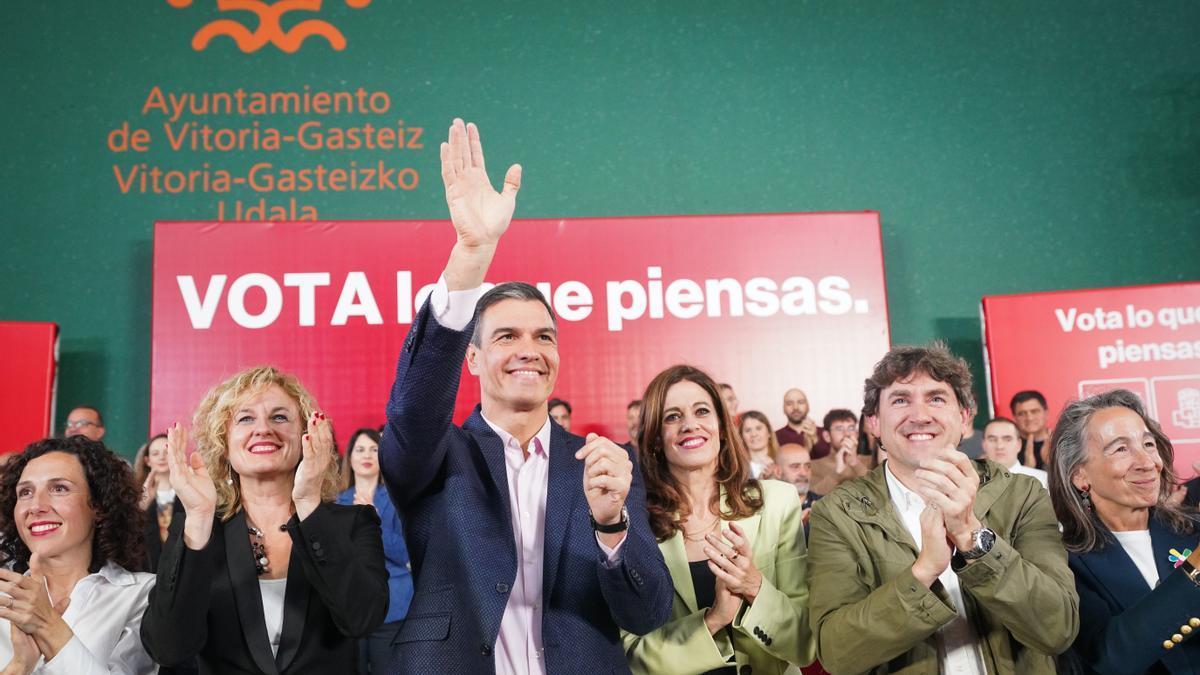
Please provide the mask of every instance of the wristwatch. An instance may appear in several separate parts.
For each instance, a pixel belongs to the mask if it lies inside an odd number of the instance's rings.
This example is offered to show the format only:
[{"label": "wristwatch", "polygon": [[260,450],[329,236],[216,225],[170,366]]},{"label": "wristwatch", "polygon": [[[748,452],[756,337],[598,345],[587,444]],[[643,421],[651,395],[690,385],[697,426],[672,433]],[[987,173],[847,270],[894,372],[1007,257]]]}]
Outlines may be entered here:
[{"label": "wristwatch", "polygon": [[612,534],[622,532],[628,529],[629,523],[629,518],[627,508],[623,506],[621,512],[621,518],[619,522],[611,524],[605,525],[598,523],[589,511],[589,517],[593,529],[597,532],[607,534]]},{"label": "wristwatch", "polygon": [[980,558],[987,554],[992,548],[996,539],[996,533],[987,527],[972,531],[973,545],[971,549],[958,551],[958,554],[965,560],[972,560]]}]

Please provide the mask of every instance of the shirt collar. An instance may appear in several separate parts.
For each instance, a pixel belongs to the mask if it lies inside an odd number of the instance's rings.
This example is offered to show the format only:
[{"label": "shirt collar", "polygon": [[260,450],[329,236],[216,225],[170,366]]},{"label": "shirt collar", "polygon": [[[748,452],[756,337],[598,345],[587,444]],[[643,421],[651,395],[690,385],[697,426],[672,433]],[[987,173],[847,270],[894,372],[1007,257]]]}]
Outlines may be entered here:
[{"label": "shirt collar", "polygon": [[[530,454],[539,454],[547,458],[549,453],[551,431],[549,415],[542,426],[531,441]],[[480,415],[492,430],[498,435],[506,449],[521,449],[519,441],[511,434],[490,420],[480,410]]]},{"label": "shirt collar", "polygon": [[136,581],[135,575],[113,562],[108,561],[96,574],[107,582],[114,585],[121,586],[133,585]]},{"label": "shirt collar", "polygon": [[890,469],[890,461],[884,461],[884,471],[890,496],[894,504],[903,511],[921,511],[926,503],[920,495],[903,485]]}]

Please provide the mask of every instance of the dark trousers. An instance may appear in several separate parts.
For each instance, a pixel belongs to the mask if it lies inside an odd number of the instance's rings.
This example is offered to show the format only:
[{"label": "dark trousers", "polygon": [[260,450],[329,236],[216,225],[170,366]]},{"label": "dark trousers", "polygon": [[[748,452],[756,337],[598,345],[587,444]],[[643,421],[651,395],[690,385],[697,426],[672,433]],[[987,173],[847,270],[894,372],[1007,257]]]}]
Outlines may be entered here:
[{"label": "dark trousers", "polygon": [[360,675],[376,674],[388,672],[388,665],[392,659],[393,651],[393,641],[403,623],[402,620],[383,624],[367,637],[359,640],[359,656],[358,671]]}]

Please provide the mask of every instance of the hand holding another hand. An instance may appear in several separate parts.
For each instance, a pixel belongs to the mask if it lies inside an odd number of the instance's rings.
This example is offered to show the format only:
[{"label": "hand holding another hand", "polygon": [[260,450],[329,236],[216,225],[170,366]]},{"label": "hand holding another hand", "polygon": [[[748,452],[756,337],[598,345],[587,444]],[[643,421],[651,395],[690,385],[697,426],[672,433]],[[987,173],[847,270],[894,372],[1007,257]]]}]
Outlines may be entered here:
[{"label": "hand holding another hand", "polygon": [[911,570],[915,578],[927,587],[931,587],[933,583],[949,566],[953,552],[947,536],[943,517],[936,506],[928,503],[919,516],[921,531],[921,550]]},{"label": "hand holding another hand", "polygon": [[708,565],[719,581],[724,583],[731,593],[738,596],[748,603],[753,603],[761,587],[762,581],[761,573],[754,564],[749,542],[743,530],[735,523],[730,522],[728,529],[723,530],[724,540],[715,534],[706,535],[707,545],[704,550],[709,559]]},{"label": "hand holding another hand", "polygon": [[959,550],[968,550],[974,547],[973,532],[983,527],[972,510],[979,485],[979,477],[968,457],[954,448],[947,447],[922,460],[915,474],[918,484],[917,491],[927,503],[940,511],[948,537]]}]

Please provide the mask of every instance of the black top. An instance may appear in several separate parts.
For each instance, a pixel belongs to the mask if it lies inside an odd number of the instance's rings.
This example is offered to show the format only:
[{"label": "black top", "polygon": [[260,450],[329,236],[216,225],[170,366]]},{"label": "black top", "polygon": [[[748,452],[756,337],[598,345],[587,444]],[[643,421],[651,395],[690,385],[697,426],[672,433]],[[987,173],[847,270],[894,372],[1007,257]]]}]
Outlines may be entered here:
[{"label": "black top", "polygon": [[[1043,460],[1041,450],[1046,441],[1035,440],[1033,444],[1033,449],[1035,466],[1034,468],[1041,470],[1047,470],[1045,463]],[[1020,462],[1021,464],[1025,464],[1026,453],[1024,444],[1019,454]]]},{"label": "black top", "polygon": [[[712,607],[715,600],[715,590],[716,578],[709,567],[707,560],[702,560],[688,563],[698,607]],[[726,667],[708,671],[702,675],[736,675],[736,666],[732,664]],[[723,629],[729,631],[731,627],[727,626]]]}]

